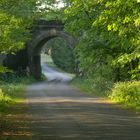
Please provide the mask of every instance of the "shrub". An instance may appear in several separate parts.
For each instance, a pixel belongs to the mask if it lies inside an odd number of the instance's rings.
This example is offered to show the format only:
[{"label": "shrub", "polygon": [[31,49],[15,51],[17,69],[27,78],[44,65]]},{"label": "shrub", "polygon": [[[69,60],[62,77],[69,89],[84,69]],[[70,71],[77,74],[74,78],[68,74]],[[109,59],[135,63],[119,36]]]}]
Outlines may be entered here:
[{"label": "shrub", "polygon": [[110,99],[116,102],[121,103],[122,103],[127,106],[132,108],[139,109],[140,109],[140,82],[138,81],[130,81],[128,82],[121,82],[117,83],[113,86],[112,91],[109,97],[112,98]]}]

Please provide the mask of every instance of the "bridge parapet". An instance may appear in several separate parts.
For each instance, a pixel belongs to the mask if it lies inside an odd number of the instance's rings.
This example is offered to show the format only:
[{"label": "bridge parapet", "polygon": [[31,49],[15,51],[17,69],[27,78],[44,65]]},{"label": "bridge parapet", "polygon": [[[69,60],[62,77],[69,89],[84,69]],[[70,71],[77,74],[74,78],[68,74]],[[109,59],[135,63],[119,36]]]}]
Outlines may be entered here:
[{"label": "bridge parapet", "polygon": [[60,21],[54,21],[56,20],[49,21],[43,20],[39,20],[35,22],[34,25],[34,29],[37,30],[47,30],[51,28],[54,28],[58,30],[63,30],[64,28],[64,23],[63,23]]}]

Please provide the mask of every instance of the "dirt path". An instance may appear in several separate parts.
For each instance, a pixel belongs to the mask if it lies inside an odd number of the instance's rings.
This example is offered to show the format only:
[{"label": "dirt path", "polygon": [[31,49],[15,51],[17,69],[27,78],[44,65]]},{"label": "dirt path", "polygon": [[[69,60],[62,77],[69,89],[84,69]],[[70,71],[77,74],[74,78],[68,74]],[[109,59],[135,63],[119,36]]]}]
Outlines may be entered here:
[{"label": "dirt path", "polygon": [[45,82],[34,84],[28,87],[27,92],[27,102],[29,110],[29,115],[32,115],[32,119],[31,123],[33,136],[32,140],[140,140],[140,117],[135,114],[125,110],[119,108],[113,105],[108,104],[102,99],[97,98],[82,93],[65,83],[63,83],[59,82]]}]

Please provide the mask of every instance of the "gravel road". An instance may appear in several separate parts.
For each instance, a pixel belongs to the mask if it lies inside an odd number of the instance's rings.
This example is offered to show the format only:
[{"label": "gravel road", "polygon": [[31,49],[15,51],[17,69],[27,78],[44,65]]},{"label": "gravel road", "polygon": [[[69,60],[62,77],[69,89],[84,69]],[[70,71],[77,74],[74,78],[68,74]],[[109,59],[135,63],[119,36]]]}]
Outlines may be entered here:
[{"label": "gravel road", "polygon": [[27,91],[27,96],[28,114],[32,116],[32,120],[30,122],[33,136],[32,139],[35,140],[140,140],[140,116],[134,113],[127,110],[122,109],[115,105],[108,103],[103,99],[88,95],[83,93],[69,85],[68,82],[71,78],[64,74],[51,69],[47,66],[43,66],[43,70],[48,78],[49,82],[42,82],[38,83],[28,86]]}]

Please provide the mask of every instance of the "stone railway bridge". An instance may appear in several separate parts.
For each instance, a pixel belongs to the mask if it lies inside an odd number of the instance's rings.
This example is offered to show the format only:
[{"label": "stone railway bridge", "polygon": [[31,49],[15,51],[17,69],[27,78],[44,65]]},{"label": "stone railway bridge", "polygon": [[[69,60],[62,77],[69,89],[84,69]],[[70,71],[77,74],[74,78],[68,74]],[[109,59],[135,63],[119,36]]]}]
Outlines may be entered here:
[{"label": "stone railway bridge", "polygon": [[39,79],[41,76],[41,51],[45,43],[51,39],[58,37],[64,38],[68,43],[70,47],[74,47],[75,45],[75,39],[64,31],[64,25],[62,22],[58,21],[52,21],[40,20],[35,23],[34,27],[31,32],[32,33],[32,37],[31,41],[28,42],[25,49],[20,51],[15,55],[7,55],[6,59],[4,59],[3,64],[5,66],[10,68],[14,70],[20,70],[18,69],[24,70],[28,68],[30,73],[34,78]]}]

